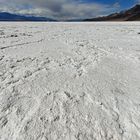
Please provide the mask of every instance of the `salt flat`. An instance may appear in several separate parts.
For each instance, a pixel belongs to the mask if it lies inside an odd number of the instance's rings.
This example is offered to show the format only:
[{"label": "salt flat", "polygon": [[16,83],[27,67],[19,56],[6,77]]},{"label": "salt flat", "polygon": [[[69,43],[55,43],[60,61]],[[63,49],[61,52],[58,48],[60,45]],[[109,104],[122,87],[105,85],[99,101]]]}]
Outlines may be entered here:
[{"label": "salt flat", "polygon": [[94,23],[34,23],[28,22],[16,23],[10,23],[2,22],[0,25],[0,140],[140,140],[140,22]]}]

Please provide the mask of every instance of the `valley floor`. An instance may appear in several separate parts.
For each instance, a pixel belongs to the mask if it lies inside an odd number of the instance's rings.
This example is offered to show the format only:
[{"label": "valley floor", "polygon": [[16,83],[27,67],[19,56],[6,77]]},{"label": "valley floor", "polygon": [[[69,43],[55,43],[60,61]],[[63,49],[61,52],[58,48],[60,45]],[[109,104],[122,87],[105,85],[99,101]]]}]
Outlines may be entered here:
[{"label": "valley floor", "polygon": [[17,23],[19,22],[7,23],[4,22],[0,24],[0,140],[140,140],[140,23],[138,22],[86,23],[37,23],[27,22]]}]

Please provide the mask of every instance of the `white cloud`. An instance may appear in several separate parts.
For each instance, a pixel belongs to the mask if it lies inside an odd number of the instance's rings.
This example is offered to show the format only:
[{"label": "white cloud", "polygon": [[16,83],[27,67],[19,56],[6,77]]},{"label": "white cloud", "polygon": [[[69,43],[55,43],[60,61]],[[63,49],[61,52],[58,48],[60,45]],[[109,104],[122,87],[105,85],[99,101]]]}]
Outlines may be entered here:
[{"label": "white cloud", "polygon": [[36,15],[45,16],[57,19],[64,19],[87,18],[96,16],[106,14],[109,12],[111,12],[116,9],[117,9],[119,4],[117,3],[112,6],[108,5],[101,4],[97,3],[83,3],[82,1],[66,0],[0,0],[0,11],[10,12],[14,13],[25,14]]},{"label": "white cloud", "polygon": [[113,4],[114,7],[119,8],[120,8],[120,4],[121,3],[117,2]]}]

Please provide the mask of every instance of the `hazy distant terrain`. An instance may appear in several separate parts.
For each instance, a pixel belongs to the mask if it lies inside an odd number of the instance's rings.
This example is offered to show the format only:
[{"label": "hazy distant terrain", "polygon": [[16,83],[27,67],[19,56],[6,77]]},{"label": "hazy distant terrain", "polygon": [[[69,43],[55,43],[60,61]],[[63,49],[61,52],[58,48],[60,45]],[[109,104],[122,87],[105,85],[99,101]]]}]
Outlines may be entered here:
[{"label": "hazy distant terrain", "polygon": [[9,23],[0,23],[0,140],[140,140],[140,23],[136,22],[126,23],[55,23]]}]

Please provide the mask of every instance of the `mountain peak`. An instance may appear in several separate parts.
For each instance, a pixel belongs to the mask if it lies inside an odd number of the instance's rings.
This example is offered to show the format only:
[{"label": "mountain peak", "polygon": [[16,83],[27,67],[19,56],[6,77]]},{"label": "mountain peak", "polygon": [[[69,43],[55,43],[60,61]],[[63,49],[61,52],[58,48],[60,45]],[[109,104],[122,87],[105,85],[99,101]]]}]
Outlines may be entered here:
[{"label": "mountain peak", "polygon": [[127,11],[136,12],[140,12],[140,5],[138,4],[136,5]]},{"label": "mountain peak", "polygon": [[139,7],[140,9],[140,4],[137,4],[133,7]]},{"label": "mountain peak", "polygon": [[140,21],[140,4],[138,4],[133,7],[127,10],[123,11],[122,11],[119,13],[115,13],[111,14],[108,16],[100,17],[89,19],[83,20],[86,21]]}]

